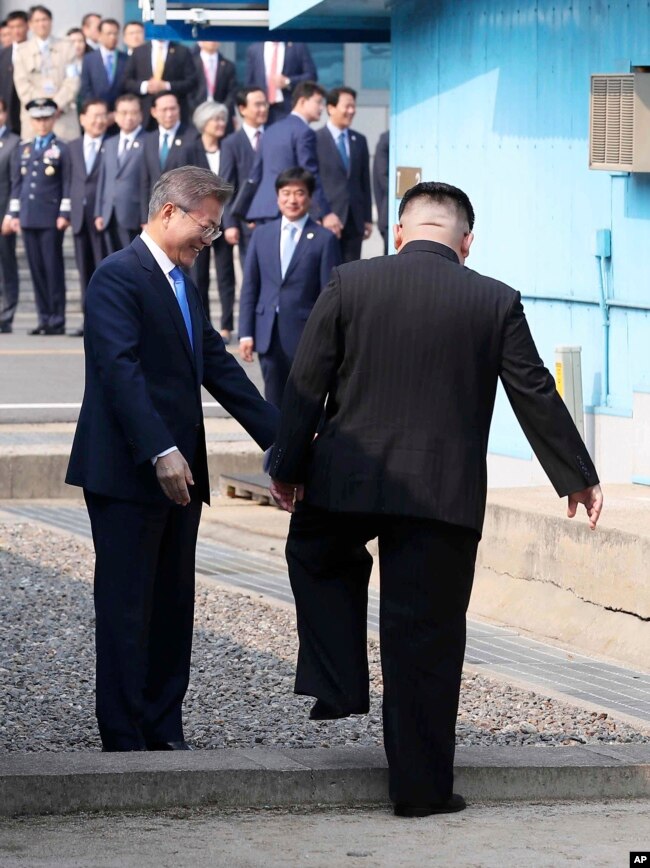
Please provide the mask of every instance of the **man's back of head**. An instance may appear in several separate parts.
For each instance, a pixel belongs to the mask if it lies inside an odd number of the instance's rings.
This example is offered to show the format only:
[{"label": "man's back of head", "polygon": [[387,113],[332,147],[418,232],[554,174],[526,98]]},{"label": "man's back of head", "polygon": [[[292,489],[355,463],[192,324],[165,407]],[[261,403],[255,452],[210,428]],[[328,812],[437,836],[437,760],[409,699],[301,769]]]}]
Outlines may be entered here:
[{"label": "man's back of head", "polygon": [[409,189],[401,200],[398,215],[399,222],[394,228],[395,249],[399,251],[406,243],[417,240],[427,240],[444,244],[454,250],[462,263],[467,258],[473,238],[474,211],[468,196],[458,188],[442,182],[422,182]]}]

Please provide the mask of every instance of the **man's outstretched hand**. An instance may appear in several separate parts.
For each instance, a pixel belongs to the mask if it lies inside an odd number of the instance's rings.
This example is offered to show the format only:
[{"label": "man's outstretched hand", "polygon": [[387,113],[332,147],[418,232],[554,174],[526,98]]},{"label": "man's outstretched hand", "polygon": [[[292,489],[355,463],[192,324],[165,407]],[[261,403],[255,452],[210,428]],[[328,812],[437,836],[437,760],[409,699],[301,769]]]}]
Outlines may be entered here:
[{"label": "man's outstretched hand", "polygon": [[270,492],[277,505],[284,510],[293,513],[295,510],[295,502],[303,500],[304,492],[304,485],[298,484],[285,483],[272,479],[270,486]]},{"label": "man's outstretched hand", "polygon": [[569,518],[573,518],[576,514],[578,504],[582,503],[586,509],[591,530],[595,530],[603,505],[603,494],[600,486],[598,484],[573,493],[568,496],[567,514]]}]

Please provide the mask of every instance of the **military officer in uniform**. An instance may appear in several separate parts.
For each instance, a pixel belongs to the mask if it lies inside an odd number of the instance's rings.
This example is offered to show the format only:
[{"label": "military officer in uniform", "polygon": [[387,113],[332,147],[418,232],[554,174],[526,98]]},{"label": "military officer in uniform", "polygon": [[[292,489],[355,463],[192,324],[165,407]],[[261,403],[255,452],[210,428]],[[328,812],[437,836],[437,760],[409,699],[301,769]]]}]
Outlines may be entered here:
[{"label": "military officer in uniform", "polygon": [[70,222],[70,169],[68,146],[52,133],[58,106],[51,98],[32,99],[26,107],[35,133],[34,140],[21,142],[15,152],[12,168],[12,187],[8,214],[4,221],[14,233],[21,231],[33,283],[38,316],[38,325],[28,333],[35,335],[55,335],[64,333],[66,292],[63,256],[63,235]]}]

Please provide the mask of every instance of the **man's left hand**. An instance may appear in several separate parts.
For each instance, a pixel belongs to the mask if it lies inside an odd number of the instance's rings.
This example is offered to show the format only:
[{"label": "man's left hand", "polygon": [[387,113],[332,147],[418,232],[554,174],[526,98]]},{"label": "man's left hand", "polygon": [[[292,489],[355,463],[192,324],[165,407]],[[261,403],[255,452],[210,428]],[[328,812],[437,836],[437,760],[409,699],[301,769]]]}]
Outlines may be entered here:
[{"label": "man's left hand", "polygon": [[304,484],[297,484],[285,483],[272,479],[270,486],[270,492],[277,505],[282,509],[290,513],[295,512],[295,503],[303,500],[304,492]]},{"label": "man's left hand", "polygon": [[364,223],[364,232],[363,237],[366,241],[371,235],[373,230],[373,224],[371,223]]},{"label": "man's left hand", "polygon": [[56,221],[56,228],[61,231],[67,229],[70,225],[70,221],[66,218],[59,216]]},{"label": "man's left hand", "polygon": [[603,494],[600,486],[598,484],[568,495],[567,514],[569,518],[573,518],[576,514],[577,506],[581,503],[585,506],[591,530],[595,530],[603,505]]}]

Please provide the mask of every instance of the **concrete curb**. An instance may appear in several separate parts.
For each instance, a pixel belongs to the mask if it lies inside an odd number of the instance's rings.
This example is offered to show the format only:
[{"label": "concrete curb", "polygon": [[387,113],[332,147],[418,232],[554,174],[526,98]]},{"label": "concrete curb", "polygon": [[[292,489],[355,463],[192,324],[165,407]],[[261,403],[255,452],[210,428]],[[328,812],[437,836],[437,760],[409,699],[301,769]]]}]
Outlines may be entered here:
[{"label": "concrete curb", "polygon": [[[209,804],[224,807],[237,807],[387,804],[387,768],[382,749],[347,747],[334,749],[231,749],[175,753],[53,753],[5,754],[0,761],[0,815],[9,816],[115,810],[151,810],[181,806]],[[456,762],[456,790],[475,801],[528,801],[650,798],[650,744],[627,745],[587,745],[578,747],[458,748]]]}]

